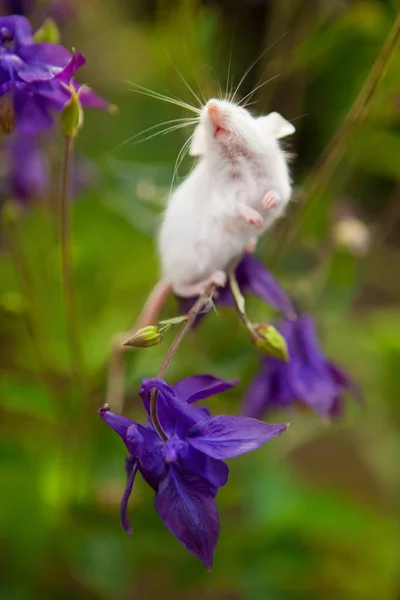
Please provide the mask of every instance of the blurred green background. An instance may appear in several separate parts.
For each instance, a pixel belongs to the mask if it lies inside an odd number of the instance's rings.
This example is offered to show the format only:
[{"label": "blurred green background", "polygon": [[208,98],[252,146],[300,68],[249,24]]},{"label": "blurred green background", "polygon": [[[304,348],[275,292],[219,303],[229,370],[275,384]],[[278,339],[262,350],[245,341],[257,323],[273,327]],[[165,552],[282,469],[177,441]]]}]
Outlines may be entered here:
[{"label": "blurred green background", "polygon": [[[70,377],[59,272],[59,259],[52,220],[40,202],[16,210],[12,219],[3,217],[0,256],[0,338],[1,348],[0,423],[0,598],[6,600],[154,599],[195,600],[395,600],[400,598],[399,526],[396,511],[399,487],[400,251],[400,52],[396,52],[363,123],[350,136],[337,164],[306,211],[303,183],[314,176],[320,156],[342,123],[386,39],[399,11],[394,1],[308,0],[75,0],[26,2],[24,9],[36,28],[51,8],[59,21],[64,45],[77,47],[88,59],[80,78],[120,108],[117,116],[88,112],[77,142],[78,164],[90,159],[91,186],[73,201],[73,258],[80,313],[79,329],[84,351],[84,395],[78,393]],[[209,97],[226,87],[230,62],[230,81],[237,86],[248,65],[261,57],[239,88],[240,98],[269,78],[273,79],[254,94],[253,112],[261,114],[277,109],[298,129],[290,145],[296,199],[286,219],[260,244],[259,255],[298,301],[316,316],[326,354],[348,369],[365,393],[364,410],[348,399],[343,421],[327,426],[314,415],[297,409],[271,416],[271,421],[291,421],[289,432],[260,450],[231,462],[230,483],[217,494],[222,530],[211,574],[167,532],[154,510],[152,491],[141,481],[136,482],[129,509],[135,534],[129,540],[119,524],[118,509],[125,482],[122,442],[98,419],[97,410],[105,400],[107,366],[112,335],[132,325],[158,276],[155,235],[180,148],[188,135],[187,128],[134,145],[128,138],[161,121],[189,116],[180,108],[130,92],[130,81],[194,102],[174,65],[194,89]],[[167,375],[169,383],[193,373],[209,372],[220,377],[241,377],[240,387],[209,404],[212,412],[238,413],[245,388],[257,370],[258,358],[233,311],[222,310],[209,316],[196,334],[186,339]],[[165,350],[164,346],[129,353],[127,358],[125,415],[145,419],[136,394],[141,378],[155,376]],[[53,140],[43,139],[44,151],[50,153],[57,171],[61,141],[55,130]],[[248,311],[256,321],[272,317],[258,300],[251,300]],[[282,232],[297,223],[297,233],[281,246]],[[179,170],[181,178],[191,167],[187,159]],[[172,299],[164,315],[177,313]],[[13,3],[0,2],[1,15]]]}]

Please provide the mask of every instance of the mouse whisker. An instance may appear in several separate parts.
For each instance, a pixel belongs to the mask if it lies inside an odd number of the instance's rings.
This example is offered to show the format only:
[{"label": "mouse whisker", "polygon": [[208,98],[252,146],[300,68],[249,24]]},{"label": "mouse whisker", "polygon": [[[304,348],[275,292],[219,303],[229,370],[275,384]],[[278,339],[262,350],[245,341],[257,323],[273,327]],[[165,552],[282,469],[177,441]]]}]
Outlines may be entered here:
[{"label": "mouse whisker", "polygon": [[229,102],[233,102],[233,101],[246,77],[255,66],[265,55],[268,52],[285,37],[286,33],[284,33],[274,42],[263,51],[260,55],[246,70],[244,74],[240,80],[235,90],[228,99]]},{"label": "mouse whisker", "polygon": [[[161,123],[156,124],[145,129],[135,134],[117,146],[113,149],[114,151],[118,149],[128,143],[132,142],[138,138],[142,135],[146,133],[170,124],[177,123],[193,124],[198,122],[198,119],[194,118],[179,118],[165,121]],[[163,133],[161,130],[156,133]],[[139,141],[145,141],[144,139]]]},{"label": "mouse whisker", "polygon": [[185,156],[189,150],[190,146],[193,137],[193,133],[185,142],[182,147],[179,153],[178,154],[175,164],[170,189],[170,194],[168,195],[171,195],[173,187],[175,183],[178,171],[179,168]]},{"label": "mouse whisker", "polygon": [[195,120],[190,122],[174,125],[160,131],[157,131],[146,137],[133,142],[137,144],[142,143],[158,136],[159,135],[165,135],[172,132],[173,131],[195,124],[199,121]]},{"label": "mouse whisker", "polygon": [[171,56],[168,54],[170,60],[179,77],[194,97],[198,103],[199,107],[202,109],[203,105],[200,99],[188,82],[184,77],[174,62]]},{"label": "mouse whisker", "polygon": [[191,111],[197,114],[200,114],[201,110],[187,103],[182,101],[149,89],[145,87],[138,84],[130,84],[135,87],[131,90],[130,90],[142,95],[167,102],[181,107]]},{"label": "mouse whisker", "polygon": [[[117,150],[126,144],[131,143],[129,142],[138,143],[143,142],[147,140],[152,136],[147,137],[141,140],[137,140],[140,136],[144,134],[164,126],[165,125],[169,125],[173,123],[177,123],[178,124],[183,123],[189,125],[197,123],[199,119],[185,117],[180,119],[173,119],[166,121],[162,123],[157,123],[154,125],[136,133],[120,144],[113,149],[113,151]],[[154,135],[162,134],[165,130],[161,130],[154,133]]]},{"label": "mouse whisker", "polygon": [[276,74],[267,80],[256,86],[252,91],[247,94],[240,100],[238,104],[243,106],[244,107],[248,106],[248,104],[247,103],[243,104],[247,98],[251,99],[251,98],[255,93],[257,91],[262,87],[277,78],[282,74]]}]

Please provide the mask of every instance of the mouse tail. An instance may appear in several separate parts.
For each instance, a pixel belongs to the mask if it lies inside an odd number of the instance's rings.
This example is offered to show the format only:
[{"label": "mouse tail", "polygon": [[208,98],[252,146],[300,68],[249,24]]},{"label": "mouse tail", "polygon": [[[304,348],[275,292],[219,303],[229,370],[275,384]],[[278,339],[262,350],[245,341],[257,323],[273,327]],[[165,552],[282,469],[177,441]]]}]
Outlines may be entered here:
[{"label": "mouse tail", "polygon": [[165,304],[172,292],[172,287],[166,280],[160,280],[155,286],[148,297],[143,308],[140,316],[135,326],[135,331],[142,328],[156,323],[161,312]]}]

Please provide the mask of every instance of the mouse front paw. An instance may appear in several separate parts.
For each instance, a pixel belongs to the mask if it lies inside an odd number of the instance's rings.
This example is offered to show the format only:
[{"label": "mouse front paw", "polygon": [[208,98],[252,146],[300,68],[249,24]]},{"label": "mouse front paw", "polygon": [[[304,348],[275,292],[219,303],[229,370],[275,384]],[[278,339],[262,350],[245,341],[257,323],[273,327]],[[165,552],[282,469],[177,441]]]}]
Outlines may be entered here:
[{"label": "mouse front paw", "polygon": [[240,204],[238,208],[241,216],[245,218],[247,222],[257,228],[261,228],[263,226],[264,222],[263,218],[260,213],[249,206],[245,204]]},{"label": "mouse front paw", "polygon": [[279,195],[274,190],[270,190],[272,191],[267,192],[264,197],[262,201],[263,208],[267,210],[274,207],[279,203],[280,199]]}]

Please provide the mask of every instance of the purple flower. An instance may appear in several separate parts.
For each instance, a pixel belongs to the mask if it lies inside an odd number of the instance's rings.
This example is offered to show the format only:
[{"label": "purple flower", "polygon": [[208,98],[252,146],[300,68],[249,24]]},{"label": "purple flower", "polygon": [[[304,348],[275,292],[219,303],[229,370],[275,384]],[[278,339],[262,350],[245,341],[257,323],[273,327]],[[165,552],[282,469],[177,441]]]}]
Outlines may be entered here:
[{"label": "purple flower", "polygon": [[[74,85],[77,90],[81,86],[72,79],[73,74],[85,63],[85,58],[76,51],[73,55],[61,45],[46,43],[34,43],[31,28],[28,20],[22,16],[14,15],[0,18],[0,97],[11,92],[14,111],[16,116],[16,130],[25,134],[32,134],[51,128],[53,121],[51,110],[61,110],[70,97],[70,92],[66,89],[66,85]],[[80,99],[83,106],[95,108],[107,108],[108,104],[88,88],[83,87],[80,94]]]},{"label": "purple flower", "polygon": [[[250,253],[246,253],[236,269],[235,273],[238,284],[242,294],[252,293],[257,296],[275,309],[287,316],[293,316],[295,312],[292,302],[289,298],[273,275],[267,270],[263,264],[257,257]],[[220,304],[234,306],[234,300],[228,282],[225,287],[219,290],[216,302]],[[188,312],[195,302],[197,298],[178,298],[179,302],[180,310],[184,313]]]},{"label": "purple flower", "polygon": [[[4,144],[4,149],[2,156],[5,167],[0,182],[0,202],[7,199],[16,200],[24,204],[28,204],[37,199],[44,198],[46,194],[51,194],[50,167],[48,157],[42,150],[39,137],[37,136],[14,133],[3,138]],[[90,188],[95,184],[98,174],[95,166],[86,158],[74,153],[71,185],[73,196],[79,195],[80,190]],[[43,146],[47,142],[43,140]]]},{"label": "purple flower", "polygon": [[[108,406],[99,410],[101,418],[121,436],[129,452],[126,462],[127,484],[121,504],[121,521],[126,532],[131,533],[126,511],[137,470],[156,493],[155,507],[165,525],[181,544],[203,562],[209,570],[212,565],[213,555],[219,536],[219,520],[215,499],[218,489],[227,483],[229,470],[223,459],[231,458],[256,449],[285,430],[287,425],[272,425],[250,418],[221,415],[213,418],[205,407],[194,407],[193,403],[232,388],[237,382],[229,382],[206,375],[188,377],[171,387],[159,379],[144,380],[139,393],[149,416],[149,424],[145,426],[110,412]],[[153,427],[150,414],[150,397],[153,387],[158,390],[157,408],[158,418],[167,438],[164,442]]]},{"label": "purple flower", "polygon": [[8,156],[10,161],[9,168],[9,189],[11,197],[16,199],[24,203],[29,202],[31,199],[43,197],[48,187],[49,171],[47,162],[44,157],[39,148],[36,136],[14,135],[8,145]]},{"label": "purple flower", "polygon": [[258,417],[273,408],[286,406],[299,400],[323,418],[334,418],[340,416],[343,410],[343,396],[345,392],[351,392],[356,398],[361,399],[360,391],[343,370],[327,360],[320,347],[312,317],[304,314],[294,320],[284,319],[278,329],[286,340],[290,357],[290,362],[286,363],[273,358],[266,357],[262,359],[261,371],[250,386],[244,402],[244,414],[253,417]]}]

